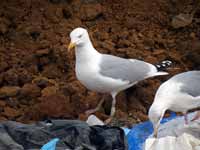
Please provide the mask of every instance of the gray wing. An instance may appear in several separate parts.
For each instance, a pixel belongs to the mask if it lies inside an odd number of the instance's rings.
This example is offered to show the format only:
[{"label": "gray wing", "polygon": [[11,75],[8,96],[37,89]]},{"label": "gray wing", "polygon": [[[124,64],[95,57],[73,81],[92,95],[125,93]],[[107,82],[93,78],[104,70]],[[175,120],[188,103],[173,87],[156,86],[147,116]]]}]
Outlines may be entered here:
[{"label": "gray wing", "polygon": [[149,72],[151,69],[149,64],[145,62],[139,60],[135,60],[131,61],[128,59],[126,59],[110,55],[108,55],[104,54],[103,56],[102,54],[102,59],[100,65],[100,72],[102,75],[116,79],[127,80],[131,82],[131,83],[145,79],[145,77],[147,77]]},{"label": "gray wing", "polygon": [[191,71],[183,73],[182,73],[178,75],[174,79],[179,82],[183,83],[183,86],[181,88],[181,92],[183,92],[193,96],[194,97],[200,96],[200,71]]}]

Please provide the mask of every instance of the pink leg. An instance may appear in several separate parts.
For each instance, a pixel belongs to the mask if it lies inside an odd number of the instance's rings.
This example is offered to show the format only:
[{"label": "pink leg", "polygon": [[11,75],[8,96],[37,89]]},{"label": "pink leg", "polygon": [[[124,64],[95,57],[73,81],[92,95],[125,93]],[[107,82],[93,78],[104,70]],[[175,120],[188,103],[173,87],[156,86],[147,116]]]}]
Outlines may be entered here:
[{"label": "pink leg", "polygon": [[112,95],[113,100],[112,101],[111,111],[110,116],[108,119],[103,122],[106,124],[110,124],[112,121],[114,117],[116,110],[116,94]]},{"label": "pink leg", "polygon": [[107,125],[111,123],[113,119],[113,117],[110,117],[104,121],[104,124]]},{"label": "pink leg", "polygon": [[85,114],[88,115],[92,114],[100,110],[101,107],[105,99],[104,96],[103,97],[98,104],[96,108],[92,109],[86,111]]},{"label": "pink leg", "polygon": [[199,110],[191,121],[194,121],[200,119],[200,112]]},{"label": "pink leg", "polygon": [[185,124],[188,125],[188,120],[187,113],[184,113],[184,116]]},{"label": "pink leg", "polygon": [[154,128],[154,130],[153,137],[157,138],[158,136],[158,127]]}]

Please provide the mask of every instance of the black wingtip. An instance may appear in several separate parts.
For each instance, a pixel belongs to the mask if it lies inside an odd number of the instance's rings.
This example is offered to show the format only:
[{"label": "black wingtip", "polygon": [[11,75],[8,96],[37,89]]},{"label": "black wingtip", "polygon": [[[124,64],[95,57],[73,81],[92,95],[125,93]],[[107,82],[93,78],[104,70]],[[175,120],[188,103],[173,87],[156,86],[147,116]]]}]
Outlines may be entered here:
[{"label": "black wingtip", "polygon": [[165,60],[155,65],[158,71],[164,71],[172,65],[172,61],[168,60]]}]

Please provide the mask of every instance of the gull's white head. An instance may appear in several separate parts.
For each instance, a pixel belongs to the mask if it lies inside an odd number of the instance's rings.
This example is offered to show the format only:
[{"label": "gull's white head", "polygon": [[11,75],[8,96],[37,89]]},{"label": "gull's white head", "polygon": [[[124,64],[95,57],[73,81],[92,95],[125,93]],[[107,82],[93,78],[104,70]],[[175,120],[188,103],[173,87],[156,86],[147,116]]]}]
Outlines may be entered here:
[{"label": "gull's white head", "polygon": [[90,42],[89,36],[87,30],[83,28],[79,27],[75,29],[70,33],[70,37],[71,41],[68,47],[69,50],[75,47],[80,47],[87,43],[88,42]]}]

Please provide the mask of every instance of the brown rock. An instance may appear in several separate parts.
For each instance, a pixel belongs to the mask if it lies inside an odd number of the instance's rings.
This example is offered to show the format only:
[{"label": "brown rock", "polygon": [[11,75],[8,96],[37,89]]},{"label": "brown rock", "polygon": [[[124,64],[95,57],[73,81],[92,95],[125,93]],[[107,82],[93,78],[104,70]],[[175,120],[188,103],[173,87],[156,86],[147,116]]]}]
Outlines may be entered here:
[{"label": "brown rock", "polygon": [[127,120],[128,116],[127,112],[119,109],[117,110],[116,111],[116,117],[120,119],[121,120]]},{"label": "brown rock", "polygon": [[6,102],[2,100],[0,100],[0,107],[5,107],[6,106]]},{"label": "brown rock", "polygon": [[23,60],[24,66],[28,66],[35,65],[37,62],[37,57],[36,59],[35,54],[31,54],[23,58]]},{"label": "brown rock", "polygon": [[94,92],[89,91],[87,94],[87,97],[86,95],[84,102],[85,100],[85,104],[89,107],[87,108],[90,109],[96,108],[101,98],[100,95]]},{"label": "brown rock", "polygon": [[0,23],[0,33],[5,34],[8,30],[8,26],[6,24],[2,23]]},{"label": "brown rock", "polygon": [[47,57],[40,57],[39,60],[39,65],[42,66],[48,65],[50,63],[50,59]]},{"label": "brown rock", "polygon": [[38,68],[36,64],[31,64],[33,65],[28,66],[27,71],[31,73],[36,74],[38,73]]},{"label": "brown rock", "polygon": [[13,97],[11,98],[10,96],[9,100],[6,101],[7,105],[10,107],[17,109],[18,107],[19,101],[17,97]]},{"label": "brown rock", "polygon": [[2,85],[4,79],[4,75],[2,74],[0,74],[0,85]]},{"label": "brown rock", "polygon": [[154,47],[155,41],[153,39],[149,38],[145,38],[144,41],[145,49],[150,49]]},{"label": "brown rock", "polygon": [[42,95],[42,96],[46,96],[55,95],[57,93],[58,89],[58,87],[53,86],[49,86],[45,88],[41,91]]},{"label": "brown rock", "polygon": [[62,72],[61,71],[58,67],[57,65],[53,64],[45,66],[43,71],[42,74],[48,78],[60,78],[62,76]]},{"label": "brown rock", "polygon": [[119,40],[117,46],[117,48],[126,48],[130,46],[131,46],[132,43],[128,40],[126,40],[122,39],[124,40]]},{"label": "brown rock", "polygon": [[16,86],[5,86],[1,88],[0,89],[0,98],[10,97],[15,96],[19,93],[20,89],[20,87]]},{"label": "brown rock", "polygon": [[100,1],[98,0],[80,0],[84,3],[92,3],[90,4],[98,3]]},{"label": "brown rock", "polygon": [[191,48],[193,52],[197,52],[199,55],[200,51],[200,44],[199,40],[193,40],[191,43],[192,48],[191,46]]},{"label": "brown rock", "polygon": [[60,19],[61,19],[63,14],[62,15],[62,10],[59,8],[55,7],[51,6],[53,7],[47,7],[49,8],[45,10],[47,11],[44,12],[46,18],[53,23],[58,23]]},{"label": "brown rock", "polygon": [[75,112],[81,113],[87,110],[89,107],[88,103],[85,102],[85,96],[79,93],[72,95],[70,100],[73,107],[74,108],[80,108],[75,110],[77,111]]},{"label": "brown rock", "polygon": [[191,32],[190,35],[191,38],[194,39],[196,38],[196,34],[193,32]]},{"label": "brown rock", "polygon": [[1,114],[4,110],[3,107],[0,107],[0,112]]},{"label": "brown rock", "polygon": [[104,96],[105,100],[104,104],[103,105],[104,111],[106,115],[110,115],[111,108],[112,102],[112,98],[110,94],[108,94]]},{"label": "brown rock", "polygon": [[20,112],[15,109],[14,109],[10,107],[5,107],[4,109],[4,113],[3,113],[5,116],[10,118],[11,116],[11,118],[16,117],[20,115]]},{"label": "brown rock", "polygon": [[163,49],[158,49],[154,51],[153,54],[154,55],[158,55],[165,54],[165,50]]},{"label": "brown rock", "polygon": [[10,85],[18,85],[19,83],[18,84],[19,80],[19,76],[16,69],[14,68],[13,68],[9,69],[9,70],[5,72],[4,76],[4,80]]},{"label": "brown rock", "polygon": [[86,89],[79,81],[75,80],[76,81],[73,81],[66,85],[63,90],[64,90],[64,92],[71,94],[69,95],[79,93],[81,94],[85,94],[86,93]]},{"label": "brown rock", "polygon": [[[49,45],[50,47],[50,42],[46,40],[41,40],[43,41],[40,41],[38,45],[38,49],[44,50],[46,50],[42,52],[45,53],[43,52],[47,53],[45,51],[48,49],[50,53]],[[41,54],[41,50],[39,53]],[[48,52],[48,54],[49,54],[49,53]],[[43,55],[44,55],[44,54],[43,53]]]},{"label": "brown rock", "polygon": [[134,28],[134,27],[136,24],[135,19],[132,17],[128,17],[126,21],[126,24],[125,24],[128,29],[130,29]]},{"label": "brown rock", "polygon": [[136,49],[132,48],[126,48],[126,55],[130,58],[136,58],[137,56],[137,54]]},{"label": "brown rock", "polygon": [[172,20],[171,24],[173,28],[178,28],[187,26],[192,23],[193,17],[193,15],[191,14],[186,14],[180,13],[179,15],[175,16]]},{"label": "brown rock", "polygon": [[[93,36],[97,39],[101,41],[108,40],[109,39],[109,34],[106,32],[96,32],[92,34],[94,35]],[[110,41],[108,41],[108,42],[109,42]]]},{"label": "brown rock", "polygon": [[6,18],[0,18],[0,33],[3,34],[7,33],[9,30],[9,25],[11,24],[10,20],[9,20]]},{"label": "brown rock", "polygon": [[40,49],[42,50],[37,50],[35,54],[35,55],[40,57],[46,55],[48,55],[50,51],[49,49]]},{"label": "brown rock", "polygon": [[130,97],[128,102],[129,108],[128,107],[130,113],[132,110],[136,110],[144,112],[146,112],[146,111],[145,107],[144,107],[139,99],[137,99],[134,95],[130,95],[132,96]]},{"label": "brown rock", "polygon": [[177,47],[186,58],[186,59],[191,61],[193,64],[193,69],[199,69],[200,67],[199,68],[200,64],[200,45],[199,40],[191,40],[193,41],[187,40],[189,41],[186,41],[178,43]]},{"label": "brown rock", "polygon": [[139,118],[140,118],[141,121],[145,121],[149,119],[147,115],[142,112],[138,112],[134,114]]},{"label": "brown rock", "polygon": [[144,60],[147,62],[152,63],[150,64],[154,64],[158,63],[158,61],[156,57],[150,56],[146,56],[148,57]]},{"label": "brown rock", "polygon": [[[112,50],[114,48],[115,44],[114,43],[109,41],[104,41],[106,42],[100,42],[98,43],[99,47],[101,47],[103,49]],[[102,52],[103,52],[103,51],[102,50]]]},{"label": "brown rock", "polygon": [[51,3],[56,4],[60,3],[64,0],[49,0]]},{"label": "brown rock", "polygon": [[82,4],[80,11],[82,21],[83,20],[87,20],[87,21],[96,19],[98,16],[102,15],[103,11],[102,13],[102,8],[101,4],[84,4],[83,6]]},{"label": "brown rock", "polygon": [[4,71],[5,69],[9,67],[8,63],[5,61],[1,61],[0,64],[0,72]]},{"label": "brown rock", "polygon": [[71,0],[49,0],[50,2],[54,4],[65,3],[71,3],[73,1]]},{"label": "brown rock", "polygon": [[18,80],[19,80],[19,84],[21,84],[22,85],[31,81],[33,77],[33,76],[34,75],[29,72],[24,68],[20,68],[19,70],[18,68],[18,74],[20,74]]},{"label": "brown rock", "polygon": [[126,48],[119,48],[115,50],[120,53],[124,53],[125,54],[127,50]]},{"label": "brown rock", "polygon": [[79,118],[78,116],[79,120],[85,121],[89,118],[88,117],[85,113],[83,113],[79,114]]},{"label": "brown rock", "polygon": [[24,85],[21,90],[20,95],[23,96],[27,96],[32,98],[39,97],[41,94],[41,90],[36,84],[28,83]]},{"label": "brown rock", "polygon": [[9,70],[5,72],[4,76],[4,80],[11,85],[20,85],[18,84],[22,85],[27,82],[31,81],[32,77],[32,74],[29,72],[24,68],[20,67],[21,68],[15,68],[9,69]]},{"label": "brown rock", "polygon": [[57,84],[56,80],[45,78],[47,77],[40,76],[36,76],[32,81],[32,83],[34,83],[38,86],[42,88],[44,88],[48,86],[52,86],[53,85],[58,87],[58,82]]},{"label": "brown rock", "polygon": [[64,18],[67,19],[71,18],[72,17],[72,13],[68,10],[70,9],[65,8],[62,10]]},{"label": "brown rock", "polygon": [[117,96],[117,106],[116,104],[117,109],[119,109],[123,111],[123,112],[127,112],[127,98],[125,92],[120,92]]},{"label": "brown rock", "polygon": [[58,94],[57,95],[53,95],[44,97],[41,98],[41,102],[38,107],[39,109],[39,113],[43,116],[47,116],[59,118],[59,117],[63,117],[72,118],[74,109],[71,105],[70,102],[69,97],[65,97],[64,95]]},{"label": "brown rock", "polygon": [[0,117],[0,121],[6,121],[7,119],[5,117],[1,116]]}]

